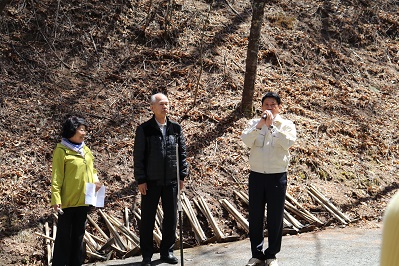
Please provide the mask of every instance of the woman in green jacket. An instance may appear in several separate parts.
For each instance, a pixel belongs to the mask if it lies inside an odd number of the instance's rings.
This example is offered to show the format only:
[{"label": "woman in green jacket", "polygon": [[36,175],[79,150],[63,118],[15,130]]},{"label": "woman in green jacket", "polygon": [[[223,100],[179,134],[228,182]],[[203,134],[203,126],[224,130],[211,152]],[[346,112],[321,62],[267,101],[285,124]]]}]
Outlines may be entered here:
[{"label": "woman in green jacket", "polygon": [[57,231],[54,247],[52,266],[79,265],[83,264],[85,257],[85,250],[83,241],[88,211],[89,207],[85,202],[85,197],[86,183],[96,183],[97,191],[101,186],[94,165],[94,158],[92,152],[84,143],[87,127],[85,120],[79,117],[71,116],[64,122],[62,130],[62,138],[61,143],[58,143],[53,153],[52,167],[51,204],[54,210],[59,214],[58,218]]}]

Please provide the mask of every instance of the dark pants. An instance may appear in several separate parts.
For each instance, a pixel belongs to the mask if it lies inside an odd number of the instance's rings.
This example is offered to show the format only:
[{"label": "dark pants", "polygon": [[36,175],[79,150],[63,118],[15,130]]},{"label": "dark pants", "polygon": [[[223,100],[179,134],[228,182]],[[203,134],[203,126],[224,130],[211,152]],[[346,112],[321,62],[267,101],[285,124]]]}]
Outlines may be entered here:
[{"label": "dark pants", "polygon": [[57,232],[54,247],[52,266],[79,266],[83,264],[85,257],[85,247],[83,241],[86,226],[87,216],[89,209],[86,205],[81,207],[72,207],[63,209],[64,214],[58,215]]},{"label": "dark pants", "polygon": [[[287,173],[267,174],[263,174],[255,172],[251,172],[249,178],[249,232],[251,247],[252,257],[264,260],[274,258],[281,248],[283,223],[284,206],[287,183]],[[268,247],[263,253],[264,237],[264,228],[265,206],[267,203],[267,217],[268,239]]]},{"label": "dark pants", "polygon": [[153,254],[153,228],[154,230],[156,212],[159,201],[161,199],[164,216],[163,218],[161,231],[162,235],[162,240],[160,246],[160,256],[166,256],[174,251],[173,250],[176,239],[177,211],[177,184],[164,186],[149,186],[146,195],[142,195],[141,202],[141,214],[140,237],[140,246],[143,258],[144,259],[151,259]]}]

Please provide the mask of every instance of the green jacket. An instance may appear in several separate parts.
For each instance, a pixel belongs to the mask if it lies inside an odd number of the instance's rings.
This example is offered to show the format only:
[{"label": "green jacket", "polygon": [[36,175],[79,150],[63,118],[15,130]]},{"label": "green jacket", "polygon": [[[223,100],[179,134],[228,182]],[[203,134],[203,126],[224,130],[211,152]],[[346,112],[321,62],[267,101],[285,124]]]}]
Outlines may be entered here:
[{"label": "green jacket", "polygon": [[98,181],[97,172],[94,166],[94,158],[90,149],[86,145],[84,148],[85,159],[78,153],[68,148],[60,143],[58,143],[53,153],[52,169],[51,200],[51,205],[61,204],[62,209],[63,208],[83,206],[88,206],[85,203],[85,199],[86,183],[94,183]]}]

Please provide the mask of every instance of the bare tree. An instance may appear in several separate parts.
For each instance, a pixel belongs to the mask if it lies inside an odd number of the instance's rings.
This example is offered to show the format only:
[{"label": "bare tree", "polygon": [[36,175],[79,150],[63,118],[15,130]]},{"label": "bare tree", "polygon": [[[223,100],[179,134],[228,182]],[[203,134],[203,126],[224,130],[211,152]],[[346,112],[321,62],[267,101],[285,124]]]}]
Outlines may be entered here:
[{"label": "bare tree", "polygon": [[244,87],[242,95],[241,109],[245,116],[249,117],[252,116],[253,110],[253,99],[255,82],[257,74],[257,62],[259,46],[260,35],[263,21],[264,14],[265,0],[254,0],[252,5],[253,11],[250,32],[249,40],[248,45],[246,63],[246,70],[244,82]]},{"label": "bare tree", "polygon": [[7,4],[8,4],[13,0],[0,0],[0,14],[1,14]]}]

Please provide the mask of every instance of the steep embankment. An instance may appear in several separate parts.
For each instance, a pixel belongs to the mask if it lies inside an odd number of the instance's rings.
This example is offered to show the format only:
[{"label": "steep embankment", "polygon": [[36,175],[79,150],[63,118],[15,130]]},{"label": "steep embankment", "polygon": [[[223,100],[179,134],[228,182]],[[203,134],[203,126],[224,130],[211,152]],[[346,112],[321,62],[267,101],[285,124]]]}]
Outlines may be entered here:
[{"label": "steep embankment", "polygon": [[[0,264],[45,264],[45,253],[42,239],[33,235],[45,221],[53,222],[49,206],[51,153],[59,138],[60,124],[68,113],[82,115],[91,123],[88,144],[95,153],[97,167],[108,188],[107,210],[120,217],[122,208],[136,206],[138,198],[133,178],[132,155],[135,127],[150,116],[147,101],[151,92],[160,91],[167,93],[172,103],[172,117],[182,123],[186,134],[192,172],[185,191],[189,196],[204,195],[226,233],[237,232],[245,238],[245,234],[230,218],[216,200],[227,197],[234,203],[233,189],[246,189],[248,151],[239,138],[247,120],[238,112],[245,71],[246,48],[251,16],[251,7],[247,1],[176,1],[172,8],[167,1],[16,1],[7,6],[0,19],[0,136],[0,227]],[[398,1],[287,1],[267,3],[259,56],[258,78],[254,98],[258,109],[260,96],[267,90],[279,91],[284,101],[284,115],[296,122],[299,140],[292,149],[289,190],[298,200],[328,223],[336,221],[311,200],[305,189],[307,184],[314,184],[339,207],[354,219],[360,219],[356,225],[380,220],[385,204],[398,185],[398,138],[399,14]],[[190,241],[192,232],[184,236]],[[236,202],[245,215],[246,210]]]}]

